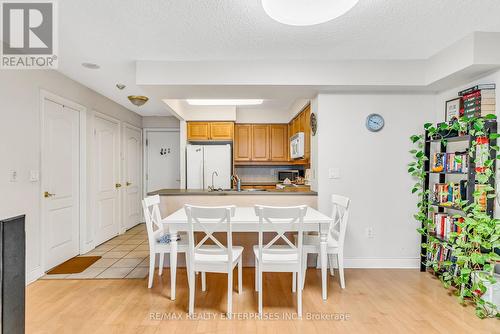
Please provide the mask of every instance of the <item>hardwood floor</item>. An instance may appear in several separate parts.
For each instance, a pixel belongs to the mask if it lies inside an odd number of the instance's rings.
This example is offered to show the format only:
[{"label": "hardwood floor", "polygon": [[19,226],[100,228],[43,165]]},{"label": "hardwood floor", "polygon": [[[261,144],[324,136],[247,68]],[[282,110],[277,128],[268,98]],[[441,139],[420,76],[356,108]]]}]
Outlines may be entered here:
[{"label": "hardwood floor", "polygon": [[[147,279],[127,280],[40,280],[27,287],[26,333],[239,333],[268,333],[279,334],[302,333],[465,333],[500,333],[500,323],[494,319],[481,320],[475,317],[473,307],[463,307],[429,274],[411,270],[380,270],[346,269],[346,290],[341,290],[338,284],[338,276],[329,279],[329,298],[327,302],[321,302],[321,280],[319,270],[309,269],[303,297],[304,318],[300,320],[287,320],[286,315],[296,315],[296,297],[291,292],[291,274],[264,274],[264,311],[270,320],[243,319],[257,313],[257,295],[253,287],[254,275],[253,268],[244,268],[244,291],[240,296],[234,291],[233,300],[234,320],[223,319],[226,308],[226,274],[207,274],[207,292],[201,292],[198,276],[195,311],[201,318],[194,320],[186,319],[188,293],[185,270],[178,270],[177,299],[174,303],[169,298],[169,274],[167,269],[161,280],[156,275],[153,289],[147,290]],[[331,319],[309,319],[323,314]]]}]

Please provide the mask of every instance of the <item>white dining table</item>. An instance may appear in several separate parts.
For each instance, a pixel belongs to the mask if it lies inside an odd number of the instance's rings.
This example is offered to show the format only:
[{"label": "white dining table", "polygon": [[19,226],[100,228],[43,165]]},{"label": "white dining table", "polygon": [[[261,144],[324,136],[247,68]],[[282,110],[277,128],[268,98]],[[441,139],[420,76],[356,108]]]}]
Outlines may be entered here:
[{"label": "white dining table", "polygon": [[[315,209],[308,207],[304,220],[303,232],[318,232],[320,235],[320,261],[322,281],[322,299],[327,300],[327,236],[330,226],[333,222],[332,218],[322,213]],[[255,212],[254,207],[237,207],[231,221],[231,227],[233,232],[245,232],[254,233],[258,232],[259,226],[259,219]],[[162,223],[168,225],[168,229],[170,233],[184,232],[188,232],[188,222],[186,213],[184,208],[176,211],[162,220]],[[171,278],[171,299],[175,301],[176,295],[176,280],[177,258],[177,241],[171,242],[170,262]],[[199,231],[195,228],[195,231],[203,232]]]}]

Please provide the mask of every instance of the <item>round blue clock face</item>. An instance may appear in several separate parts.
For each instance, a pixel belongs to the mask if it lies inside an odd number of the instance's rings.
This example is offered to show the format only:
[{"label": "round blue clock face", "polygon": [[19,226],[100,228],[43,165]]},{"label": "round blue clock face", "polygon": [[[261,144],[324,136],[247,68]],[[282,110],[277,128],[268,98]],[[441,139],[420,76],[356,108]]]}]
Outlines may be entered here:
[{"label": "round blue clock face", "polygon": [[377,114],[370,114],[369,116],[368,114],[366,121],[366,125],[367,129],[373,132],[376,132],[381,130],[384,126],[384,119],[381,115]]}]

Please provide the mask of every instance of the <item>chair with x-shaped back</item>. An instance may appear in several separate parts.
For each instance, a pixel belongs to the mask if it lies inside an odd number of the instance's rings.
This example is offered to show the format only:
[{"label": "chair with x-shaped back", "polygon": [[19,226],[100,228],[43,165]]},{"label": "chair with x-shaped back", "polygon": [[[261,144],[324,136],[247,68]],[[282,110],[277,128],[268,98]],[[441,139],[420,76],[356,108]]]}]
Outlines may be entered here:
[{"label": "chair with x-shaped back", "polygon": [[[242,257],[243,247],[232,245],[232,238],[231,219],[235,213],[236,206],[210,207],[205,207],[185,205],[185,209],[188,220],[188,244],[189,292],[189,314],[194,314],[195,286],[196,288],[195,272],[228,273],[228,289],[227,312],[228,318],[232,318],[233,270],[238,263],[238,293],[242,292]],[[226,232],[227,241],[225,246],[214,236],[214,232],[222,232]],[[199,242],[195,242],[194,231],[205,234]],[[205,289],[204,277],[202,277],[202,290]],[[212,244],[206,244],[209,240]]]}]

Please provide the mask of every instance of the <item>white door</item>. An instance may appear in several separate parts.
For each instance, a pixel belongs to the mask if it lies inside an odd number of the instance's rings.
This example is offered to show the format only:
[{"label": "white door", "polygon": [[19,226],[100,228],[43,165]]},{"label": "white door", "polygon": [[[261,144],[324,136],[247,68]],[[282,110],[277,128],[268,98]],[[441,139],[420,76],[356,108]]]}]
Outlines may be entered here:
[{"label": "white door", "polygon": [[231,146],[229,145],[204,145],[204,188],[206,189],[210,186],[214,186],[215,188],[230,189],[231,187],[232,161],[231,150]]},{"label": "white door", "polygon": [[147,145],[146,149],[147,159],[147,166],[146,177],[147,183],[146,192],[156,191],[162,189],[180,189],[180,137],[178,131],[147,131]]},{"label": "white door", "polygon": [[41,180],[42,191],[44,195],[42,209],[44,228],[43,226],[44,253],[45,271],[79,254],[79,146],[79,112],[44,98],[43,103],[43,132]]},{"label": "white door", "polygon": [[120,229],[120,204],[119,191],[121,186],[120,181],[120,163],[119,122],[107,117],[96,115],[94,121],[94,146],[93,155],[94,171],[93,175],[94,183],[94,194],[95,204],[93,209],[96,225],[96,246],[112,238],[118,234]]},{"label": "white door", "polygon": [[187,170],[186,175],[186,179],[187,189],[204,189],[204,167],[203,158],[204,154],[203,146],[199,145],[186,145],[186,168]]},{"label": "white door", "polygon": [[142,155],[141,130],[137,128],[127,125],[124,126],[123,145],[123,171],[124,193],[123,218],[125,226],[128,229],[133,227],[141,221],[141,203]]}]

